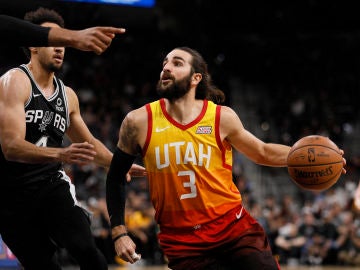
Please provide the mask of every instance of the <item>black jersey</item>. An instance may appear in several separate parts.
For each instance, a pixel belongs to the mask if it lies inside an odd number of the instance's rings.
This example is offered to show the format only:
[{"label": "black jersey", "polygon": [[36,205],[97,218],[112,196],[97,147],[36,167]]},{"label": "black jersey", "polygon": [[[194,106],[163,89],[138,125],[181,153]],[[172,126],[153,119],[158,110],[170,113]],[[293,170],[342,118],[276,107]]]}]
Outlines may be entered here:
[{"label": "black jersey", "polygon": [[[26,73],[31,82],[32,89],[28,100],[25,105],[26,135],[25,140],[40,147],[62,147],[64,135],[69,123],[68,103],[64,83],[59,79],[54,76],[54,83],[55,89],[54,93],[51,97],[46,98],[41,90],[36,83],[31,73],[26,65],[22,65],[18,68]],[[58,174],[58,170],[62,168],[62,164],[54,162],[35,164],[31,164],[7,161],[4,157],[2,150],[0,153],[0,186],[20,186],[44,180],[50,176]]]}]

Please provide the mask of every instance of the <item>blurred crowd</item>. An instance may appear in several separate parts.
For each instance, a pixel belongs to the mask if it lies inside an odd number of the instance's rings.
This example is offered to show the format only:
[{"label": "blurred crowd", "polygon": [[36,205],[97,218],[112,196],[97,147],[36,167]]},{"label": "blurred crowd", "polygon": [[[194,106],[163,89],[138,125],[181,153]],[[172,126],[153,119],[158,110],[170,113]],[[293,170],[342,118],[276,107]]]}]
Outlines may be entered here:
[{"label": "blurred crowd", "polygon": [[355,183],[347,183],[347,185],[338,185],[324,192],[310,193],[303,200],[299,200],[290,195],[284,195],[279,198],[274,195],[267,195],[263,203],[259,203],[255,197],[245,202],[249,210],[260,222],[264,227],[268,234],[271,245],[275,254],[282,265],[337,265],[360,266],[360,211],[354,207],[353,202],[354,191],[357,187]]}]

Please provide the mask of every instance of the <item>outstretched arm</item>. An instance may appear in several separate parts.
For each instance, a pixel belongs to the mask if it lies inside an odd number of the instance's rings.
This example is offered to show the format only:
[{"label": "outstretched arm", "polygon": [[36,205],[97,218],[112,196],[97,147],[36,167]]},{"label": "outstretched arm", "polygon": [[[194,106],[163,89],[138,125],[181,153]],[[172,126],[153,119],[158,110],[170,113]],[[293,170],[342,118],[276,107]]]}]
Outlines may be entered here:
[{"label": "outstretched arm", "polygon": [[103,53],[110,45],[112,41],[116,34],[121,34],[125,33],[125,29],[121,28],[109,27],[92,27],[87,29],[79,30],[71,30],[63,28],[50,28],[48,42],[49,46],[66,46],[75,48],[84,51],[92,51],[98,54]]},{"label": "outstretched arm", "polygon": [[286,145],[271,143],[266,143],[261,140],[245,129],[237,114],[229,107],[224,106],[221,108],[220,131],[221,140],[226,140],[237,150],[256,163],[263,165],[277,167],[283,167],[287,166],[287,157],[291,147]]},{"label": "outstretched arm", "polygon": [[113,27],[92,27],[81,30],[71,30],[64,28],[53,28],[45,27],[31,23],[21,19],[5,15],[0,15],[0,36],[5,45],[22,46],[33,46],[37,47],[48,46],[58,46],[71,47],[85,51],[92,51],[98,54],[103,53],[110,45],[116,34],[124,34],[126,29]]},{"label": "outstretched arm", "polygon": [[49,27],[44,27],[13,17],[5,15],[0,15],[0,33],[1,39],[4,45],[21,46],[48,46],[48,37],[50,29]]}]

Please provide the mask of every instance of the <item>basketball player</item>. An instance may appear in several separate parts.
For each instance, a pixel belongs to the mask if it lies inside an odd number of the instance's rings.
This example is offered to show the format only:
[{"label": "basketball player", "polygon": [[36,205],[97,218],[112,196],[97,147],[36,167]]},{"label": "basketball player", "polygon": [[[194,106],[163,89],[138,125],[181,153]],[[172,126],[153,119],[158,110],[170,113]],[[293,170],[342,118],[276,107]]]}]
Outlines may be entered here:
[{"label": "basketball player", "polygon": [[[73,186],[63,169],[62,163],[85,164],[92,162],[104,167],[109,167],[113,155],[103,144],[92,135],[81,117],[78,99],[76,93],[53,74],[62,67],[65,51],[64,47],[29,47],[30,62],[10,70],[0,78],[0,143],[1,147],[0,158],[0,233],[4,241],[26,270],[56,270],[61,269],[54,255],[58,247],[64,247],[79,264],[82,270],[107,270],[107,263],[104,257],[96,247],[90,228],[88,214],[79,205],[76,199]],[[25,19],[47,27],[59,28],[63,26],[63,18],[53,10],[41,8],[25,15]],[[65,133],[73,143],[67,147],[61,147]],[[145,170],[142,166],[137,165],[130,170],[137,174]]]},{"label": "basketball player", "polygon": [[169,267],[174,270],[195,269],[235,269],[269,270],[280,269],[273,257],[269,242],[262,227],[247,211],[242,205],[241,196],[232,179],[232,147],[258,164],[277,167],[285,167],[290,146],[263,142],[246,130],[236,113],[229,107],[215,104],[224,101],[224,94],[212,84],[205,62],[200,54],[194,50],[186,47],[173,49],[165,58],[157,89],[161,99],[128,113],[121,125],[118,142],[107,177],[107,198],[108,210],[111,218],[112,234],[117,254],[126,261],[133,263],[138,259],[135,244],[127,233],[124,221],[126,173],[138,154],[142,155],[147,172],[152,203],[156,211],[155,218],[160,227],[159,242],[169,262]]},{"label": "basketball player", "polygon": [[81,30],[72,30],[56,27],[44,27],[13,17],[4,15],[0,15],[0,34],[2,38],[2,44],[18,46],[66,46],[85,51],[93,51],[98,55],[104,52],[110,45],[116,34],[121,34],[125,32],[125,29],[112,27],[93,27]]}]

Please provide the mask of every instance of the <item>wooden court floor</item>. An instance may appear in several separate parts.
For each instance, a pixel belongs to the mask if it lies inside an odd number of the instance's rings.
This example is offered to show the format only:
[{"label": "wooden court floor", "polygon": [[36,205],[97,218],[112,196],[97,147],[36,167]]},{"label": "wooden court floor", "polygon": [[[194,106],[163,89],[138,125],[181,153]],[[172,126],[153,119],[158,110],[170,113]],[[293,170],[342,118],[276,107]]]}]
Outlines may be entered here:
[{"label": "wooden court floor", "polygon": [[[281,270],[356,270],[360,269],[359,267],[354,267],[334,266],[281,266]],[[110,265],[109,270],[171,270],[166,266],[144,266],[133,264],[135,265],[119,266],[111,266]],[[69,267],[64,267],[63,270],[79,270],[79,268],[75,266],[67,266]],[[4,268],[0,266],[0,270],[18,270],[15,268]],[[241,269],[241,266],[238,267],[240,268],[234,267],[234,270],[251,270],[249,269]]]},{"label": "wooden court floor", "polygon": [[[281,270],[356,270],[360,268],[356,267],[352,267],[336,266],[328,266],[324,267],[320,266],[293,266],[289,267],[285,266],[281,266]],[[118,267],[108,269],[110,270],[131,270],[135,269],[140,270],[169,270],[169,268],[160,266],[153,267],[147,266],[134,266],[134,265],[130,267]],[[240,266],[239,268],[234,268],[234,270],[238,269],[242,270]],[[245,270],[251,270],[249,269],[242,269]]]},{"label": "wooden court floor", "polygon": [[[281,270],[356,270],[360,269],[359,267],[354,267],[334,266],[281,266]],[[127,266],[111,266],[110,265],[109,270],[171,270],[165,266],[149,266],[133,265],[129,265]],[[70,267],[64,267],[63,270],[79,270],[80,268],[72,266]],[[0,266],[0,270],[17,270],[17,268],[4,268]],[[249,269],[242,269],[241,269],[240,265],[239,268],[235,267],[234,270],[251,270]]]},{"label": "wooden court floor", "polygon": [[[358,267],[354,267],[334,266],[285,266],[281,266],[281,270],[356,270],[360,268]],[[170,269],[165,266],[144,266],[134,265],[131,265],[127,266],[113,266],[108,269],[110,270],[168,270]],[[64,268],[64,270],[79,270],[79,268],[76,268],[73,267],[69,268]],[[241,269],[241,267],[237,268],[234,268],[234,270],[239,269]],[[249,269],[243,269],[246,270],[251,270]]]}]

